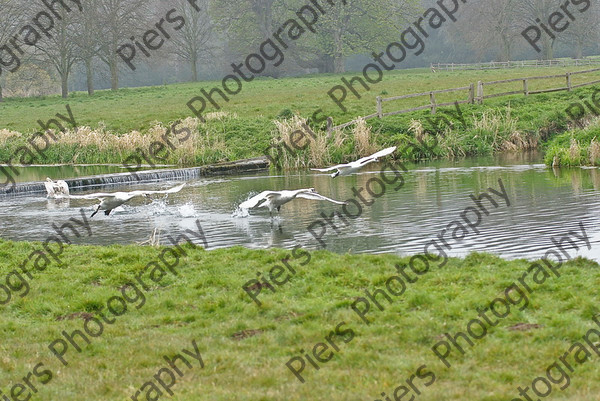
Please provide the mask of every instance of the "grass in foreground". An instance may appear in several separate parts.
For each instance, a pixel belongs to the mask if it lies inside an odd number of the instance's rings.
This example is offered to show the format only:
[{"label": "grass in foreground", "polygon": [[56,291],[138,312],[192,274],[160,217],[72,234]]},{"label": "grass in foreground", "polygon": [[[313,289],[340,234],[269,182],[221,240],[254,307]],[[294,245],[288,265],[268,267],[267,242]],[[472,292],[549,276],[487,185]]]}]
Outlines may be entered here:
[{"label": "grass in foreground", "polygon": [[[161,254],[161,249],[135,246],[67,246],[63,255],[64,266],[50,266],[43,272],[35,272],[29,295],[2,306],[0,374],[0,387],[5,393],[40,361],[56,376],[33,397],[39,400],[126,400],[164,365],[163,355],[173,356],[184,348],[192,351],[191,341],[196,339],[206,367],[183,368],[184,375],[173,388],[175,400],[323,400],[358,401],[381,399],[381,391],[390,395],[423,364],[436,375],[436,382],[427,388],[418,378],[415,382],[423,393],[414,399],[426,401],[443,400],[473,400],[502,401],[518,397],[517,386],[527,386],[593,326],[592,317],[600,312],[597,297],[600,273],[598,264],[578,258],[562,268],[560,278],[553,277],[533,289],[527,308],[514,310],[461,357],[455,350],[450,360],[453,366],[448,370],[429,350],[447,332],[464,331],[467,323],[478,315],[477,307],[486,307],[531,266],[525,260],[507,261],[486,254],[473,254],[463,259],[453,259],[443,268],[433,267],[390,305],[382,299],[383,313],[373,306],[370,326],[363,323],[349,306],[368,289],[382,288],[388,277],[396,274],[395,263],[408,263],[408,259],[390,255],[340,255],[322,251],[311,253],[311,261],[304,266],[291,259],[297,273],[274,294],[261,295],[262,308],[253,303],[240,287],[259,272],[267,272],[291,253],[280,250],[251,250],[240,248],[210,251],[184,246],[187,255],[176,268],[178,276],[168,275],[145,294],[145,305],[136,310],[130,303],[129,310],[79,353],[72,348],[66,356],[70,365],[63,367],[46,347],[63,332],[82,328],[84,315],[105,311],[108,298],[122,294],[119,289]],[[355,338],[347,344],[337,337],[340,349],[318,372],[307,364],[302,385],[284,365],[289,359],[321,342],[342,321],[355,332]],[[571,385],[563,391],[553,384],[552,400],[593,400],[600,392],[598,356],[594,355],[570,374]],[[20,264],[39,244],[0,241],[0,266],[1,278]],[[541,325],[536,329],[517,331],[508,329],[521,323]]]}]

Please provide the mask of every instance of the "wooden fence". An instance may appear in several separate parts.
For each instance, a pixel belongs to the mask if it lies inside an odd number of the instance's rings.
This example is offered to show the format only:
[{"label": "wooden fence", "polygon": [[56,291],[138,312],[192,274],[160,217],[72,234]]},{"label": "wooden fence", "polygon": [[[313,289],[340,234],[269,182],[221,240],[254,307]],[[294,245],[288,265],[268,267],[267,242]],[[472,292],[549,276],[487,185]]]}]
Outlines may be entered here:
[{"label": "wooden fence", "polygon": [[[335,130],[339,130],[355,124],[362,119],[368,120],[376,117],[382,119],[383,117],[407,113],[422,110],[429,109],[432,114],[436,114],[438,107],[450,106],[457,104],[483,104],[484,100],[497,97],[522,94],[526,96],[537,94],[564,91],[570,91],[574,89],[595,84],[599,84],[600,80],[596,80],[589,82],[573,85],[572,78],[575,75],[590,73],[600,71],[600,68],[575,72],[568,72],[565,74],[519,78],[486,82],[478,81],[478,83],[463,87],[432,91],[386,98],[379,96],[376,99],[376,113],[336,126],[333,125],[333,118],[329,117],[327,121],[327,132],[330,133]],[[407,109],[388,112],[383,112],[383,104],[387,102],[414,98],[428,96],[430,101],[427,104]],[[565,78],[565,85],[557,88],[553,88],[529,91],[529,82],[535,80]],[[497,93],[485,94],[486,89],[496,85],[500,85],[514,82],[522,82],[522,89]],[[436,95],[444,93],[465,92],[466,90],[468,96],[457,99],[451,102],[437,103]]]},{"label": "wooden fence", "polygon": [[587,59],[574,59],[552,60],[511,61],[503,62],[495,62],[468,64],[452,63],[432,63],[431,66],[432,71],[445,70],[449,71],[462,70],[484,70],[495,69],[518,68],[560,67],[575,66],[587,66],[600,64],[600,58],[591,58]]}]

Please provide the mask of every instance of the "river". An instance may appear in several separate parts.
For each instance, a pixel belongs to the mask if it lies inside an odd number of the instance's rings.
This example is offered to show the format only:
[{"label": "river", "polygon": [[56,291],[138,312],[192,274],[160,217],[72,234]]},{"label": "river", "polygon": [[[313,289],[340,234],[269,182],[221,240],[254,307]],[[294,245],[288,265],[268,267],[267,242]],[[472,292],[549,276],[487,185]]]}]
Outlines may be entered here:
[{"label": "river", "polygon": [[[148,240],[156,228],[162,243],[167,244],[166,235],[176,236],[188,229],[194,229],[198,219],[205,233],[209,249],[240,245],[252,248],[292,248],[298,245],[308,249],[326,249],[340,253],[395,253],[401,255],[421,253],[425,244],[434,238],[453,221],[461,221],[460,215],[466,207],[477,206],[470,197],[492,189],[500,192],[499,179],[504,186],[510,205],[497,196],[498,208],[489,204],[489,215],[482,214],[481,221],[476,230],[469,229],[463,240],[453,243],[449,255],[462,256],[474,251],[489,252],[507,258],[538,259],[555,246],[552,241],[571,230],[579,232],[581,223],[591,241],[591,248],[571,253],[600,261],[600,168],[551,169],[545,166],[537,153],[450,161],[436,161],[406,165],[408,172],[403,172],[404,185],[398,190],[389,184],[385,194],[363,209],[359,217],[343,221],[337,218],[333,221],[337,231],[327,224],[327,231],[319,242],[308,229],[314,222],[342,209],[339,205],[308,200],[296,200],[282,207],[280,215],[271,220],[267,209],[250,211],[249,217],[236,212],[237,205],[260,191],[314,187],[321,195],[340,200],[355,199],[352,188],[363,188],[369,179],[379,176],[381,167],[376,165],[353,176],[332,178],[328,175],[309,171],[297,171],[286,174],[264,174],[200,179],[191,182],[179,193],[151,200],[137,199],[115,211],[108,217],[100,213],[90,220],[92,235],[72,238],[73,243],[102,245],[139,243]],[[59,201],[48,200],[42,194],[0,198],[0,237],[15,240],[44,240],[55,233],[52,224],[60,226],[73,217],[80,218],[81,207],[89,218],[95,202],[81,200]],[[177,183],[171,182],[107,188],[107,191],[167,188]],[[51,171],[38,168],[26,175],[41,180]],[[66,169],[70,174],[61,174],[61,178],[75,176],[77,171]],[[353,214],[358,208],[349,207]],[[389,178],[395,175],[388,170]],[[99,173],[111,172],[99,169]]]}]

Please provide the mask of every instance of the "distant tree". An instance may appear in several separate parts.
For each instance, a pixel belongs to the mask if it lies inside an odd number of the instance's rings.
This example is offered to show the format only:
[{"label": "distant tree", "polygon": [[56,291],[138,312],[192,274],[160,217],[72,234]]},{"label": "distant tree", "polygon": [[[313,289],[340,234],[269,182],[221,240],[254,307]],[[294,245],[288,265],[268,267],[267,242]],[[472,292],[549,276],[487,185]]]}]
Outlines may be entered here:
[{"label": "distant tree", "polygon": [[55,12],[59,14],[60,18],[55,18],[54,27],[50,36],[42,35],[35,45],[35,57],[41,65],[48,64],[54,67],[60,78],[61,84],[61,94],[64,99],[68,96],[68,84],[69,76],[75,64],[79,59],[79,54],[78,49],[73,40],[76,30],[78,19],[82,16],[80,11],[75,7],[68,11],[64,8],[56,7]]},{"label": "distant tree", "polygon": [[[0,0],[0,46],[7,44],[10,38],[17,33],[22,24],[25,4],[19,0]],[[0,102],[3,102],[3,95],[2,84],[6,76],[8,71],[3,68],[3,70],[0,76]]]},{"label": "distant tree", "polygon": [[120,58],[116,52],[122,43],[139,32],[147,22],[149,14],[148,2],[144,0],[97,0],[98,14],[98,21],[102,31],[98,37],[99,41],[99,49],[98,56],[109,68],[110,72],[111,90],[117,90],[119,87],[119,62]]},{"label": "distant tree", "polygon": [[94,70],[93,66],[94,60],[98,55],[100,51],[102,43],[103,28],[101,22],[102,20],[98,0],[80,0],[84,11],[80,17],[74,22],[75,26],[73,37],[73,41],[78,51],[79,57],[84,64],[86,72],[86,84],[88,93],[90,96],[94,94]]},{"label": "distant tree", "polygon": [[585,47],[589,45],[593,45],[600,42],[600,25],[597,23],[600,19],[600,3],[596,2],[592,2],[590,8],[584,13],[577,15],[575,21],[570,22],[569,27],[563,32],[558,35],[558,40],[573,49],[573,56],[578,59],[583,58],[583,52]]},{"label": "distant tree", "polygon": [[[547,25],[549,16],[554,12],[560,9],[561,4],[565,1],[561,0],[520,0],[517,4],[517,10],[522,16],[521,20],[522,22],[519,32],[531,25],[537,26],[539,27],[538,19]],[[553,39],[548,35],[542,31],[541,45],[542,53],[542,58],[550,60],[554,58],[554,48],[557,41],[557,36]]]},{"label": "distant tree", "polygon": [[[238,0],[234,1],[226,0],[212,0],[210,10],[218,30],[227,38],[230,50],[237,55],[243,55],[254,52],[260,44],[271,37],[277,28],[277,20],[281,19],[284,11],[280,4],[274,0]],[[280,71],[269,65],[265,70],[265,75],[278,76]]]},{"label": "distant tree", "polygon": [[213,32],[213,25],[209,15],[209,0],[197,0],[193,6],[188,0],[174,0],[165,4],[161,4],[159,11],[161,16],[164,16],[167,11],[174,8],[178,11],[177,15],[182,16],[185,20],[185,25],[179,30],[173,33],[167,45],[168,53],[173,54],[179,59],[189,63],[192,75],[192,79],[194,82],[198,81],[198,66],[201,61],[209,61],[214,54],[217,48],[215,44],[215,36]]},{"label": "distant tree", "polygon": [[18,71],[9,75],[6,79],[6,91],[12,96],[28,97],[35,96],[42,96],[56,93],[56,80],[52,78],[47,71],[32,63],[28,63],[20,68]]},{"label": "distant tree", "polygon": [[[417,0],[347,0],[345,5],[340,1],[335,1],[333,6],[326,2],[320,2],[326,15],[319,15],[319,22],[314,26],[316,33],[307,31],[297,42],[289,42],[290,50],[299,65],[305,68],[317,68],[323,72],[344,72],[346,56],[365,53],[397,39],[397,31],[401,22],[405,22],[408,9],[412,9]],[[278,2],[271,0],[240,0],[232,3],[226,0],[214,0],[212,11],[220,30],[226,35],[231,48],[241,54],[247,54],[249,49],[257,49],[260,44],[271,37],[286,20],[296,17],[295,13],[303,6],[312,4],[302,0],[285,0]],[[280,73],[272,68],[266,70],[266,74],[276,76]]]},{"label": "distant tree", "polygon": [[[305,52],[319,54],[321,63],[321,70],[328,72],[341,73],[345,71],[345,61],[348,56],[370,52],[398,40],[398,32],[402,32],[405,28],[405,24],[409,21],[409,17],[414,15],[416,1],[410,0],[347,0],[346,5],[339,1],[322,16],[315,28],[316,34]],[[297,1],[299,8],[303,2]]]},{"label": "distant tree", "polygon": [[462,23],[456,25],[456,29],[460,32],[461,36],[473,49],[477,53],[478,59],[492,51],[500,61],[510,61],[513,51],[521,36],[520,21],[522,17],[519,13],[518,0],[475,0],[470,2],[461,16]]}]

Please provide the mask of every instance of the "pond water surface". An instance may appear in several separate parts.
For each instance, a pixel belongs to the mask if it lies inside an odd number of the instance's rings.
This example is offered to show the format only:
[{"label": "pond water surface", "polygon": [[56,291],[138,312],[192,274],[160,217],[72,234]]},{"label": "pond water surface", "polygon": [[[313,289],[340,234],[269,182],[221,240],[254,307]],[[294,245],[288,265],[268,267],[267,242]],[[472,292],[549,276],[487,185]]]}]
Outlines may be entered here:
[{"label": "pond water surface", "polygon": [[[105,174],[122,173],[135,170],[143,170],[144,166],[139,169],[135,168],[130,170],[125,169],[123,165],[117,164],[91,165],[82,164],[78,165],[42,165],[23,167],[15,167],[18,173],[11,175],[16,182],[24,182],[43,181],[47,177],[54,179],[65,179]],[[145,166],[147,170],[148,168],[157,169],[166,167],[168,166]],[[3,181],[5,176],[1,176]]]},{"label": "pond water surface", "polygon": [[[485,192],[490,188],[500,192],[499,178],[503,184],[509,199],[510,206],[496,194],[491,196],[499,202],[497,208],[488,203],[489,216],[483,215],[476,233],[471,229],[462,241],[453,243],[450,255],[459,256],[474,251],[485,251],[509,258],[537,259],[554,246],[551,238],[565,235],[570,229],[580,233],[580,222],[590,239],[592,248],[570,253],[600,261],[600,168],[554,170],[546,167],[535,154],[513,157],[479,158],[453,162],[435,162],[407,165],[408,173],[402,173],[405,183],[398,191],[393,189],[398,185],[389,185],[385,194],[364,209],[357,219],[334,220],[338,233],[329,225],[321,243],[307,230],[315,221],[342,209],[337,205],[307,200],[296,200],[283,206],[278,217],[271,219],[267,209],[254,210],[246,218],[236,211],[237,205],[260,191],[314,187],[320,194],[339,200],[355,199],[352,188],[363,188],[369,179],[379,176],[381,167],[376,165],[356,175],[332,179],[329,175],[304,171],[280,175],[233,176],[192,180],[180,193],[152,200],[138,199],[116,210],[108,217],[100,213],[90,220],[92,236],[70,237],[75,244],[129,244],[148,240],[155,229],[159,230],[162,243],[166,243],[166,235],[177,236],[185,230],[195,228],[198,219],[206,235],[209,249],[239,245],[252,248],[291,248],[298,246],[310,249],[326,249],[341,253],[395,253],[400,255],[422,253],[424,246],[453,221],[461,220],[460,215],[466,207],[476,206],[469,195]],[[52,225],[63,225],[70,217],[81,218],[80,208],[89,216],[93,210],[94,201],[73,200],[59,202],[46,199],[42,194],[0,198],[0,237],[16,240],[44,240],[55,232]],[[177,183],[171,182],[111,188],[106,191],[167,188]],[[356,213],[356,207],[348,207],[351,213]],[[390,181],[395,175],[388,170]]]}]

